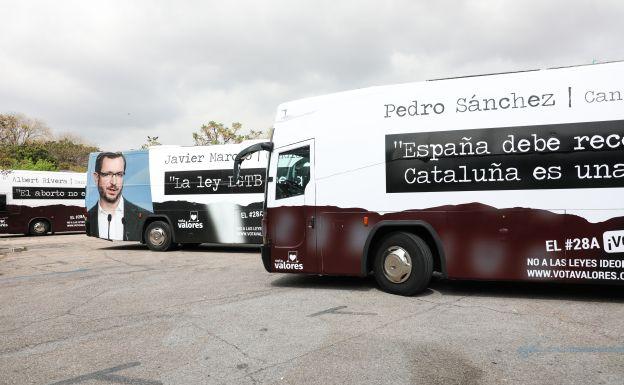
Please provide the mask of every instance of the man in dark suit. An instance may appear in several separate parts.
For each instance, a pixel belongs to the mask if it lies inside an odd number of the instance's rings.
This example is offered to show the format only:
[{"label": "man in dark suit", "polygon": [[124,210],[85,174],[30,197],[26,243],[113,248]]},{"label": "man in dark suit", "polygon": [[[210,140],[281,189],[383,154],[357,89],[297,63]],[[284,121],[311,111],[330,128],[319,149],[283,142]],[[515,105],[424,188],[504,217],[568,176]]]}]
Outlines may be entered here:
[{"label": "man in dark suit", "polygon": [[88,211],[87,235],[112,240],[119,240],[140,241],[144,221],[151,212],[142,208],[123,198],[122,194],[126,165],[126,160],[122,153],[102,152],[97,156],[93,176],[100,197],[97,203]]}]

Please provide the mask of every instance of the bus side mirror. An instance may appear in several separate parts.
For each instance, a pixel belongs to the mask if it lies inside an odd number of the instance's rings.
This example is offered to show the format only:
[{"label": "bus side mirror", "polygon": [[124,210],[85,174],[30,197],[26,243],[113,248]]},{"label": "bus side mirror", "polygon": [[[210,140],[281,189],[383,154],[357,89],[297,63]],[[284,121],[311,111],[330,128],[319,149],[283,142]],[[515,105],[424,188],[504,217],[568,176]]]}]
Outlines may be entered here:
[{"label": "bus side mirror", "polygon": [[239,162],[236,158],[235,161],[233,171],[233,175],[234,181],[237,181],[239,177],[242,160],[240,161]]},{"label": "bus side mirror", "polygon": [[250,146],[240,151],[236,156],[234,162],[233,172],[234,180],[238,180],[240,173],[241,164],[246,157],[256,152],[261,151],[266,151],[271,152],[274,146],[272,142],[261,142],[263,143],[258,143]]}]

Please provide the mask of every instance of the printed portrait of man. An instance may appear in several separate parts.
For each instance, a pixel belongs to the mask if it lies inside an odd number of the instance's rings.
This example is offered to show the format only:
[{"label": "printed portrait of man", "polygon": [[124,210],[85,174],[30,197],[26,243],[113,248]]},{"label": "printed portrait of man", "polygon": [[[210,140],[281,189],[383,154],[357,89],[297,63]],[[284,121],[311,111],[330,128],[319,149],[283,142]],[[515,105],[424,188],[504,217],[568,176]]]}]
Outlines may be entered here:
[{"label": "printed portrait of man", "polygon": [[88,214],[89,223],[88,228],[89,235],[105,239],[116,240],[140,240],[143,222],[151,212],[131,202],[123,197],[123,188],[126,169],[126,159],[122,153],[116,152],[102,152],[97,156],[94,171],[92,176],[99,193],[99,198],[95,205],[89,209]]}]

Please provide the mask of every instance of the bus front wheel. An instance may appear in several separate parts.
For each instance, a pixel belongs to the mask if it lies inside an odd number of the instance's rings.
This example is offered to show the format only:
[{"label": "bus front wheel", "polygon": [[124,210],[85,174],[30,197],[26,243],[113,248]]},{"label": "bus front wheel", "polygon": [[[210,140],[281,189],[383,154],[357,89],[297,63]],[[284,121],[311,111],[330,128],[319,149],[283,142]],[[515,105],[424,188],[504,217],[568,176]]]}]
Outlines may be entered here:
[{"label": "bus front wheel", "polygon": [[30,223],[29,228],[29,233],[30,235],[39,236],[44,235],[48,233],[50,229],[50,225],[49,222],[43,219],[35,219]]},{"label": "bus front wheel", "polygon": [[173,243],[172,240],[172,234],[171,229],[168,223],[161,221],[154,221],[148,225],[146,229],[144,234],[145,242],[150,250],[155,251],[166,251],[172,248]]},{"label": "bus front wheel", "polygon": [[423,239],[416,235],[406,232],[394,232],[382,239],[377,248],[374,264],[374,276],[379,286],[385,291],[399,295],[410,296],[423,291],[428,285],[431,279],[433,271],[433,258],[431,250]]}]

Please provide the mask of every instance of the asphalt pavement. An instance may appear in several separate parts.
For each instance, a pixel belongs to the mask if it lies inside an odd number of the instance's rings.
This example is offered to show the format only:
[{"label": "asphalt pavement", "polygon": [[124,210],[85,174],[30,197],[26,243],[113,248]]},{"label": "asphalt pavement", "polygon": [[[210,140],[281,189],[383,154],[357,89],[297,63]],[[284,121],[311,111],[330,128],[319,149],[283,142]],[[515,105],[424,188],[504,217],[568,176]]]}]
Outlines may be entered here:
[{"label": "asphalt pavement", "polygon": [[0,236],[0,384],[342,384],[624,384],[624,287],[616,286],[456,282],[436,279],[424,294],[413,297],[402,297],[380,292],[373,279],[273,274],[264,271],[257,249],[203,247],[157,254],[135,243],[109,242],[74,234],[38,237]]}]

